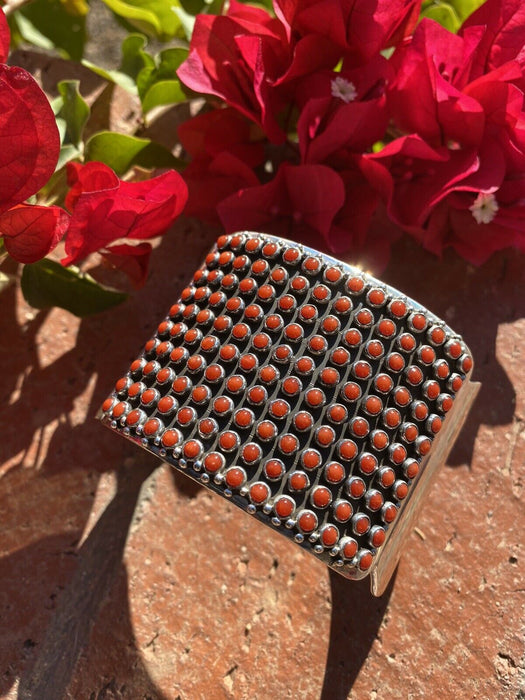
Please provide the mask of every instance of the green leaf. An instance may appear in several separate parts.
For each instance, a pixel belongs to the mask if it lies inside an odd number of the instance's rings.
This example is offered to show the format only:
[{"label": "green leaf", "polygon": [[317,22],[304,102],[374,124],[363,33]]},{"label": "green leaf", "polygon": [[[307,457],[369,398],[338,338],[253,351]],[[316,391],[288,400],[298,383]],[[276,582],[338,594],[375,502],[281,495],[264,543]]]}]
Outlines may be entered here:
[{"label": "green leaf", "polygon": [[59,0],[36,0],[21,7],[16,14],[17,29],[25,40],[37,46],[47,50],[55,48],[63,55],[74,60],[78,60],[82,58],[86,37],[86,25],[85,16],[77,11],[73,12],[70,4],[64,3]]},{"label": "green leaf", "polygon": [[146,168],[165,167],[180,167],[181,162],[165,148],[159,144],[148,139],[105,131],[93,135],[87,142],[85,148],[85,157],[87,161],[100,161],[111,167],[117,174],[122,175],[134,165]]},{"label": "green leaf", "polygon": [[89,276],[80,274],[77,268],[71,267],[65,268],[58,263],[45,258],[35,263],[25,265],[22,272],[21,285],[24,297],[31,306],[41,309],[56,306],[63,308],[78,316],[82,317],[103,311],[117,305],[126,299],[127,295],[101,286]]},{"label": "green leaf", "polygon": [[106,69],[87,60],[83,60],[82,64],[96,74],[108,81],[116,84],[133,94],[137,94],[136,80],[139,73],[145,69],[154,69],[156,64],[152,56],[144,50],[147,44],[147,38],[141,34],[130,34],[123,41],[121,47],[121,62],[119,68],[115,70]]},{"label": "green leaf", "polygon": [[143,114],[145,114],[156,106],[174,104],[185,101],[187,97],[176,76],[176,71],[188,55],[187,49],[177,48],[171,48],[163,51],[157,56],[155,64],[144,68],[137,74],[137,87],[142,103]]},{"label": "green leaf", "polygon": [[[181,0],[181,5],[184,12],[195,17],[198,14],[220,14],[226,1],[224,0]],[[265,4],[270,8],[272,4],[272,0],[266,0]],[[250,1],[250,4],[254,4]]]},{"label": "green leaf", "polygon": [[105,69],[85,59],[83,59],[81,63],[85,67],[106,80],[120,86],[121,87],[132,94],[137,94],[137,88],[133,78],[118,70],[113,70]]},{"label": "green leaf", "polygon": [[176,80],[176,72],[188,55],[188,50],[180,48],[171,48],[161,51],[152,64],[146,66],[140,70],[136,76],[136,80],[139,94],[142,98],[153,84],[161,80]]},{"label": "green leaf", "polygon": [[175,7],[174,10],[181,24],[182,31],[185,37],[188,42],[190,41],[192,36],[196,20],[194,15],[187,12],[181,7]]},{"label": "green leaf", "polygon": [[178,35],[182,35],[182,29],[180,20],[175,9],[181,6],[179,0],[104,0],[105,4],[116,14],[126,20],[132,25],[149,36],[154,36],[161,40],[166,41]]},{"label": "green leaf", "polygon": [[186,94],[184,93],[178,80],[171,80],[167,81],[161,81],[154,84],[147,92],[142,101],[142,109],[144,114],[158,106],[174,104],[182,102],[186,100]]},{"label": "green leaf", "polygon": [[449,0],[450,4],[454,9],[460,20],[462,22],[469,16],[477,9],[482,5],[485,0]]},{"label": "green leaf", "polygon": [[461,24],[460,20],[453,7],[447,2],[441,2],[428,5],[427,8],[422,11],[420,16],[423,17],[434,20],[450,31],[456,33]]},{"label": "green leaf", "polygon": [[133,78],[135,81],[142,68],[155,68],[155,62],[152,56],[144,50],[147,45],[147,41],[146,37],[140,34],[130,34],[123,41],[121,47],[121,52],[122,56],[119,70]]},{"label": "green leaf", "polygon": [[66,144],[61,147],[57,164],[55,168],[55,172],[59,171],[66,164],[71,161],[79,158],[82,156],[82,152],[77,147],[72,144]]},{"label": "green leaf", "polygon": [[82,142],[82,138],[83,130],[90,115],[90,108],[79,93],[79,80],[65,80],[58,83],[57,87],[60,97],[54,102],[54,107],[60,106],[57,117],[64,120],[66,128],[63,140],[63,144],[72,144],[78,148]]}]

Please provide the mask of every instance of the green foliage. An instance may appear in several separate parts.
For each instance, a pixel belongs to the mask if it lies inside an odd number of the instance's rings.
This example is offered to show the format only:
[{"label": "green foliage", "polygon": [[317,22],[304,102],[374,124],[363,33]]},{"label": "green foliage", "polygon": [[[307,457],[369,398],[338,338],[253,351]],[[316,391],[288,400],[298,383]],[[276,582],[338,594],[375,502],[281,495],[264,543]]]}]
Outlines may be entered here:
[{"label": "green foliage", "polygon": [[47,50],[57,49],[64,57],[79,61],[82,57],[86,40],[86,23],[85,18],[87,7],[78,2],[61,2],[61,0],[36,0],[24,6],[16,13],[14,21],[18,34],[26,41],[40,48]]},{"label": "green foliage", "polygon": [[164,49],[155,58],[146,51],[147,41],[146,37],[140,34],[131,34],[123,41],[121,50],[122,54],[121,63],[117,71],[108,71],[84,60],[83,64],[105,79],[115,83],[133,93],[138,93],[141,101],[142,110],[145,115],[157,106],[175,104],[186,100],[187,96],[182,87],[175,72],[188,55],[188,49],[179,47]]},{"label": "green foliage", "polygon": [[153,57],[144,50],[147,44],[147,38],[141,34],[134,33],[127,36],[123,41],[121,47],[121,62],[119,68],[116,70],[105,69],[87,60],[82,61],[83,65],[88,68],[101,77],[108,81],[118,85],[132,94],[137,94],[136,78],[140,71],[145,68],[155,68],[155,62]]},{"label": "green foliage", "polygon": [[61,139],[61,148],[58,162],[56,167],[56,171],[60,170],[66,163],[82,155],[82,137],[84,128],[90,116],[90,108],[79,93],[79,80],[66,80],[58,83],[57,88],[60,96],[53,101],[52,106],[56,119]]},{"label": "green foliage", "polygon": [[138,74],[136,79],[138,91],[141,101],[144,115],[156,106],[174,104],[186,100],[186,96],[176,75],[176,71],[188,54],[187,49],[177,48],[171,48],[160,52],[153,64],[143,67]]},{"label": "green foliage", "polygon": [[148,36],[156,37],[162,41],[167,41],[176,36],[183,36],[183,32],[181,22],[176,11],[180,6],[179,0],[103,0],[108,7],[117,15],[125,20],[132,26],[143,32]]},{"label": "green foliage", "polygon": [[422,6],[421,17],[426,17],[435,20],[450,31],[456,33],[465,19],[471,14],[482,4],[484,0],[424,0]]},{"label": "green foliage", "polygon": [[32,264],[28,264],[24,266],[22,274],[21,284],[24,297],[31,306],[41,309],[56,306],[63,308],[78,316],[83,317],[106,310],[117,305],[126,299],[127,295],[111,290],[100,285],[88,275],[82,275],[77,268],[71,267],[65,268],[58,263],[48,259],[44,259]]},{"label": "green foliage", "polygon": [[57,87],[60,97],[55,100],[53,106],[57,120],[57,124],[62,119],[65,129],[64,144],[71,144],[79,148],[82,142],[82,137],[84,128],[90,116],[90,108],[79,93],[79,80],[65,80],[58,83]]},{"label": "green foliage", "polygon": [[106,131],[95,134],[87,141],[85,149],[85,157],[87,161],[98,161],[103,162],[114,170],[117,174],[122,175],[135,165],[146,168],[163,167],[180,167],[180,161],[176,158],[165,148],[159,144],[148,139]]}]

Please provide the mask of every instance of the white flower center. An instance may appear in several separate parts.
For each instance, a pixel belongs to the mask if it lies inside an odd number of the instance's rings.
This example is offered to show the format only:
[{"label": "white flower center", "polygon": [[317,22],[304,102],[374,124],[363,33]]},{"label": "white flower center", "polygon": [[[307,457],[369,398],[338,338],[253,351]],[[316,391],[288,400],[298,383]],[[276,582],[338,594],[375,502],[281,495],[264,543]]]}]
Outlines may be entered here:
[{"label": "white flower center", "polygon": [[490,193],[480,192],[477,196],[475,201],[469,208],[473,216],[478,224],[486,224],[491,223],[499,210],[499,206],[494,194]]},{"label": "white flower center", "polygon": [[346,103],[348,103],[355,100],[357,96],[357,91],[354,84],[340,76],[339,76],[331,81],[331,93],[333,97],[339,98]]}]

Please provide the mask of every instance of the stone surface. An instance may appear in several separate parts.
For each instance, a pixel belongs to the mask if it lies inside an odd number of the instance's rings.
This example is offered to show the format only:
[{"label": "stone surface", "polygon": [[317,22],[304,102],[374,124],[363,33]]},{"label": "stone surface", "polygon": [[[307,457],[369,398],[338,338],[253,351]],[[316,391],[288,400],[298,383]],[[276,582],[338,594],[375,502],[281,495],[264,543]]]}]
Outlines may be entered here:
[{"label": "stone surface", "polygon": [[440,262],[407,242],[400,245],[382,278],[422,302],[464,336],[476,359],[475,376],[484,386],[456,445],[431,492],[417,529],[410,536],[410,555],[404,557],[385,596],[372,599],[366,582],[347,582],[228,503],[168,470],[94,421],[97,408],[157,324],[213,241],[214,234],[183,222],[163,243],[154,256],[150,283],[120,308],[82,322],[59,310],[37,314],[10,291],[3,293],[1,360],[4,401],[0,410],[3,438],[0,450],[0,698],[47,699],[205,700],[279,697],[336,700],[347,698],[525,698],[525,550],[523,538],[523,493],[525,482],[525,298],[524,259],[510,253],[500,254],[477,270],[451,255]]}]

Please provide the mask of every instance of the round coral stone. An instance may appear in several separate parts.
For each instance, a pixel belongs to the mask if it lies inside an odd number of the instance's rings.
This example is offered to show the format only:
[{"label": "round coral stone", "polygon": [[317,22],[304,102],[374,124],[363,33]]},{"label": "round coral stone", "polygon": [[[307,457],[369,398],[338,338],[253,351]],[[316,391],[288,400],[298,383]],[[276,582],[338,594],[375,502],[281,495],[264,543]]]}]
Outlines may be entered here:
[{"label": "round coral stone", "polygon": [[198,441],[194,440],[189,440],[184,444],[183,451],[184,457],[191,460],[197,459],[200,455],[202,451],[202,447]]},{"label": "round coral stone", "polygon": [[308,477],[306,473],[301,471],[297,471],[291,473],[289,477],[289,482],[290,488],[296,491],[300,491],[305,489],[309,485],[309,481]]},{"label": "round coral stone", "polygon": [[304,510],[301,514],[298,519],[298,525],[302,532],[309,533],[313,531],[317,526],[317,516],[312,511]]},{"label": "round coral stone", "polygon": [[262,454],[261,448],[257,444],[252,442],[245,445],[242,450],[242,457],[244,461],[248,464],[252,464],[256,462],[261,458]]},{"label": "round coral stone", "polygon": [[266,501],[269,497],[270,493],[269,489],[267,485],[261,482],[255,482],[250,488],[250,493],[249,491],[251,501],[256,504],[260,504]]},{"label": "round coral stone", "polygon": [[257,432],[260,438],[265,441],[271,440],[275,437],[277,433],[277,429],[275,425],[270,421],[262,421],[257,428]]},{"label": "round coral stone", "polygon": [[327,426],[321,426],[316,432],[316,439],[319,445],[325,447],[331,444],[335,439],[335,433],[333,429]]},{"label": "round coral stone", "polygon": [[297,438],[291,434],[285,434],[280,438],[279,443],[279,447],[281,451],[285,454],[292,454],[298,449],[299,445]]},{"label": "round coral stone", "polygon": [[234,421],[237,426],[241,428],[247,428],[251,426],[254,421],[254,417],[252,412],[248,409],[242,408],[237,411],[234,415]]},{"label": "round coral stone", "polygon": [[393,386],[393,381],[389,375],[385,374],[379,374],[375,379],[374,383],[377,391],[378,391],[384,394],[388,393],[392,390]]},{"label": "round coral stone", "polygon": [[226,386],[227,390],[234,394],[238,393],[244,389],[246,385],[246,380],[240,375],[232,375],[227,381]]},{"label": "round coral stone", "polygon": [[326,525],[323,529],[321,533],[321,540],[322,544],[326,547],[333,547],[337,542],[339,538],[339,533],[337,529],[334,525]]},{"label": "round coral stone", "polygon": [[356,329],[351,329],[345,333],[344,340],[348,346],[353,347],[360,345],[362,341],[362,335],[360,331]]},{"label": "round coral stone", "polygon": [[369,426],[368,422],[363,418],[354,418],[351,424],[351,430],[354,435],[358,437],[364,437],[368,434],[369,430]]},{"label": "round coral stone", "polygon": [[349,401],[355,401],[360,398],[361,394],[361,389],[358,384],[353,382],[349,382],[344,385],[342,390],[342,394],[345,399]]},{"label": "round coral stone", "polygon": [[178,430],[174,429],[167,429],[163,434],[161,440],[162,445],[167,448],[171,448],[178,444],[182,440],[181,435]]},{"label": "round coral stone", "polygon": [[239,467],[231,467],[226,471],[225,478],[226,484],[231,488],[240,488],[246,480],[246,475],[243,469]]},{"label": "round coral stone", "polygon": [[318,486],[313,491],[311,499],[314,506],[318,508],[325,508],[331,503],[332,495],[329,489],[323,486]]},{"label": "round coral stone", "polygon": [[353,538],[349,538],[345,543],[342,550],[343,555],[345,559],[353,559],[357,552],[358,548],[357,542]]},{"label": "round coral stone", "polygon": [[300,431],[304,431],[310,429],[313,424],[313,418],[309,413],[305,411],[301,411],[295,415],[294,420],[294,424],[296,429]]},{"label": "round coral stone", "polygon": [[176,406],[175,400],[170,396],[165,396],[158,401],[157,407],[159,412],[163,414],[166,414],[173,410]]},{"label": "round coral stone", "polygon": [[276,515],[280,518],[287,518],[291,516],[294,511],[295,507],[295,503],[290,497],[286,496],[282,496],[275,500],[274,509]]},{"label": "round coral stone", "polygon": [[239,436],[235,432],[231,431],[225,431],[220,435],[219,440],[219,444],[222,449],[226,451],[230,451],[236,448],[239,443]]},{"label": "round coral stone", "polygon": [[311,449],[307,449],[302,453],[301,457],[301,461],[304,467],[311,470],[317,468],[321,463],[321,457],[319,453],[315,450]]},{"label": "round coral stone", "polygon": [[343,466],[337,462],[331,462],[326,466],[325,471],[325,477],[328,482],[335,484],[339,483],[343,480],[345,476],[345,472]]},{"label": "round coral stone", "polygon": [[357,454],[357,447],[355,443],[351,440],[345,439],[346,440],[341,440],[338,446],[338,454],[340,458],[346,461],[353,460]]},{"label": "round coral stone", "polygon": [[340,522],[346,522],[352,517],[353,511],[351,504],[347,501],[343,500],[338,500],[334,505],[334,517]]},{"label": "round coral stone", "polygon": [[281,478],[284,473],[284,466],[281,460],[275,459],[270,459],[265,463],[264,470],[266,475],[268,479],[275,480]]}]

